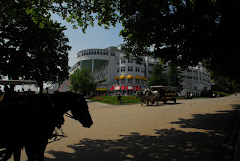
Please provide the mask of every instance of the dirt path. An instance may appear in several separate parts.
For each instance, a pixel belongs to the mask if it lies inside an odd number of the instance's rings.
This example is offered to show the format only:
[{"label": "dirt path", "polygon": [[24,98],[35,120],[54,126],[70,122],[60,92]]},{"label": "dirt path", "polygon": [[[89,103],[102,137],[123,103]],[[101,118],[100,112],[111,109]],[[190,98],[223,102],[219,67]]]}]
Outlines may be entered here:
[{"label": "dirt path", "polygon": [[[182,100],[177,100],[177,104],[162,104],[159,106],[140,106],[140,104],[128,105],[108,105],[92,102],[88,102],[89,107],[94,123],[90,129],[83,128],[78,122],[69,118],[65,118],[65,123],[63,127],[64,132],[69,136],[57,142],[49,144],[45,153],[45,160],[50,161],[54,160],[59,161],[93,161],[97,160],[112,161],[142,161],[159,160],[163,161],[178,160],[188,161],[192,160],[197,161],[209,161],[230,160],[232,141],[230,136],[234,136],[232,130],[235,124],[236,118],[239,114],[240,104],[240,95],[221,98]],[[21,159],[27,160],[24,152]]]}]

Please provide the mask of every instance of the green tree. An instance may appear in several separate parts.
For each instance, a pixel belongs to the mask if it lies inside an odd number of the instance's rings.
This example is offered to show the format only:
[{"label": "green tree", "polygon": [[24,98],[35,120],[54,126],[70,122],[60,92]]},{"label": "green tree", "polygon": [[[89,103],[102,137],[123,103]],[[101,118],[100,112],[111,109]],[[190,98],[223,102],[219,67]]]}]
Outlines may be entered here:
[{"label": "green tree", "polygon": [[203,97],[209,97],[210,95],[209,91],[205,88],[204,88],[201,93],[200,96]]},{"label": "green tree", "polygon": [[211,89],[213,91],[218,91],[226,93],[232,93],[239,92],[240,90],[240,84],[235,81],[225,77],[213,77],[215,78],[214,80],[214,84]]},{"label": "green tree", "polygon": [[178,91],[181,91],[182,89],[182,84],[181,86],[182,79],[181,81],[179,69],[175,66],[169,66],[169,69],[166,73],[166,68],[165,70],[163,64],[160,59],[160,62],[154,65],[152,75],[148,80],[148,86],[160,85],[169,86],[177,87],[178,89]]},{"label": "green tree", "polygon": [[[235,23],[237,16],[239,19],[239,11],[240,6],[238,2],[234,0],[176,0],[142,0],[136,1],[130,0],[121,0],[120,7],[120,17],[124,28],[121,33],[127,43],[128,52],[136,56],[146,55],[150,55],[154,57],[159,57],[168,62],[184,68],[190,66],[194,66],[201,62],[209,69],[220,75],[224,75],[240,81],[240,77],[238,74],[238,63],[240,59],[236,43],[240,35],[239,29],[240,25]],[[151,48],[151,51],[145,50]]]},{"label": "green tree", "polygon": [[71,81],[70,85],[70,89],[73,91],[78,91],[84,94],[85,96],[88,91],[95,91],[96,89],[96,83],[94,82],[95,80],[92,74],[88,69],[85,68],[81,70],[77,69],[71,76],[70,74],[70,81]]},{"label": "green tree", "polygon": [[[180,66],[184,68],[189,66],[194,66],[201,62],[209,69],[213,71],[219,75],[223,75],[239,81],[240,83],[240,77],[238,74],[238,62],[240,59],[240,55],[238,52],[238,40],[240,36],[240,24],[235,22],[239,17],[239,10],[240,6],[238,1],[234,0],[137,0],[101,0],[97,1],[93,0],[70,0],[66,1],[52,0],[37,1],[31,0],[23,0],[19,1],[11,0],[1,0],[0,7],[5,13],[9,9],[2,5],[3,3],[10,7],[9,19],[10,23],[16,15],[17,9],[12,9],[14,3],[25,4],[24,10],[31,18],[35,22],[41,26],[45,26],[46,17],[50,17],[50,11],[58,14],[69,22],[79,26],[85,31],[89,25],[94,25],[94,21],[97,20],[99,25],[103,25],[107,28],[111,25],[115,25],[119,22],[122,23],[124,29],[119,33],[123,37],[127,45],[127,51],[137,57],[144,55],[149,55],[157,58],[161,58],[166,62]],[[10,33],[15,33],[11,29]]]},{"label": "green tree", "polygon": [[167,75],[164,72],[163,64],[160,62],[158,63],[157,63],[153,66],[153,70],[152,75],[149,79],[148,77],[148,86],[161,85],[168,85]]},{"label": "green tree", "polygon": [[42,92],[43,84],[44,81],[57,82],[61,82],[68,78],[68,73],[67,69],[68,61],[68,51],[72,48],[67,45],[68,41],[63,32],[67,28],[62,27],[60,23],[54,22],[48,17],[45,17],[44,25],[42,26],[40,21],[34,22],[31,16],[26,12],[26,8],[28,7],[27,3],[19,3],[13,0],[7,1],[3,0],[0,4],[2,11],[0,15],[0,49],[1,53],[0,58],[0,74],[9,77],[9,79],[33,79],[37,80],[40,88],[40,92]]},{"label": "green tree", "polygon": [[180,77],[180,73],[178,68],[175,66],[173,65],[169,67],[169,70],[167,74],[168,83],[168,87],[169,86],[177,87],[179,92],[180,91],[183,89],[183,88],[181,84],[182,81]]}]

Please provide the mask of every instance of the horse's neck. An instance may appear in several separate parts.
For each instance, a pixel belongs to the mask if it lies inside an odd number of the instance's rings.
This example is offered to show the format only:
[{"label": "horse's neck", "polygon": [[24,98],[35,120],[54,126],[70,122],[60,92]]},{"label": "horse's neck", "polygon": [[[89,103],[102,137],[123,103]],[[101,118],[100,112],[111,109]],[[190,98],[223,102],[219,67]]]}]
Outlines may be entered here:
[{"label": "horse's neck", "polygon": [[64,110],[60,108],[56,107],[53,108],[55,108],[55,112],[54,125],[55,127],[60,128],[61,126],[62,125],[63,125],[65,120],[64,119],[64,115],[67,111]]}]

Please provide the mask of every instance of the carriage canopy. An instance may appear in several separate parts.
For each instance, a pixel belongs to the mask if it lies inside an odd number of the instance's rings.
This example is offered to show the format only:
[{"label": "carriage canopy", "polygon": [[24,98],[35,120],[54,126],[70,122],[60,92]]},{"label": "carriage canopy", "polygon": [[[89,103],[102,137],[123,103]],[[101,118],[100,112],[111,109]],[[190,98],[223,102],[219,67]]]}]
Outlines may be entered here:
[{"label": "carriage canopy", "polygon": [[28,85],[26,84],[30,85],[33,84],[37,84],[37,81],[33,80],[0,80],[0,85]]}]

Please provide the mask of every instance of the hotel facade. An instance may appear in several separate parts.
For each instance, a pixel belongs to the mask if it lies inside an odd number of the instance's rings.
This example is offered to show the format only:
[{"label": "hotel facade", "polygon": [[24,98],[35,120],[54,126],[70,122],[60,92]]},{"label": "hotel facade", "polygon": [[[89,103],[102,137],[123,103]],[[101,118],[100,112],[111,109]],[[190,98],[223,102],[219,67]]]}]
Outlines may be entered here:
[{"label": "hotel facade", "polygon": [[[154,59],[148,56],[142,57],[143,61],[141,64],[137,64],[130,56],[127,60],[123,51],[125,45],[120,45],[117,47],[111,47],[104,49],[88,49],[77,52],[77,62],[69,71],[70,75],[73,74],[76,69],[81,69],[85,68],[89,69],[92,73],[94,77],[97,84],[96,93],[98,95],[106,94],[110,95],[114,95],[119,92],[122,95],[130,95],[135,94],[137,90],[144,90],[147,86],[147,79],[151,77],[153,66],[159,61],[156,59]],[[183,90],[179,94],[179,96],[184,96],[188,93],[192,93],[196,96],[199,96],[201,92],[204,88],[210,91],[211,87],[211,80],[209,72],[201,66],[191,67],[186,70],[181,71],[180,75],[182,80]],[[166,72],[170,69],[166,64],[164,68]],[[88,94],[91,95],[91,93]]]}]

